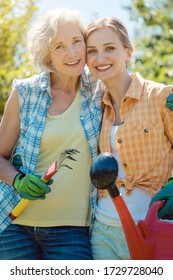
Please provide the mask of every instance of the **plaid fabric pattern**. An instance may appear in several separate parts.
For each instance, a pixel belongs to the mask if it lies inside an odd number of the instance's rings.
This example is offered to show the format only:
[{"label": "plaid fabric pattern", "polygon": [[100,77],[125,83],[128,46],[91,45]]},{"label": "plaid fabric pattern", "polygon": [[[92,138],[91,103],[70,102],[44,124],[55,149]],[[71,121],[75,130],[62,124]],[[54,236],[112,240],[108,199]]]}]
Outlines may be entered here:
[{"label": "plaid fabric pattern", "polygon": [[[14,153],[20,155],[22,160],[23,165],[21,169],[22,173],[34,173],[40,149],[40,143],[48,108],[51,102],[50,85],[50,80],[49,73],[44,72],[39,75],[36,75],[28,79],[20,80],[14,80],[13,87],[18,87],[18,92],[20,108],[20,112],[19,113],[21,121],[20,133],[20,137]],[[80,83],[80,91],[82,96],[81,113],[81,121],[89,144],[91,155],[93,159],[97,155],[98,137],[100,130],[102,114],[101,101],[104,89],[99,81],[90,76],[90,75],[86,67],[81,76]],[[21,199],[17,192],[11,187],[0,180],[0,234],[11,222],[9,214]],[[91,196],[92,218],[92,222],[94,217],[94,211],[96,203],[97,193],[96,189],[91,185]]]},{"label": "plaid fabric pattern", "polygon": [[[117,130],[116,141],[116,145],[119,152],[120,160],[127,178],[122,180],[118,177],[116,182],[118,187],[125,186],[128,194],[129,194],[134,186],[142,188],[150,194],[153,195],[162,187],[171,175],[173,167],[173,112],[165,106],[167,96],[172,92],[173,88],[172,86],[168,86],[143,79],[139,73],[130,75],[133,79],[131,84],[121,104],[120,110],[121,124]],[[112,127],[115,122],[115,115],[111,101],[109,92],[107,91],[104,96],[102,101],[102,105],[104,109],[102,128],[99,140],[99,148],[101,152],[110,152],[110,135]]]}]

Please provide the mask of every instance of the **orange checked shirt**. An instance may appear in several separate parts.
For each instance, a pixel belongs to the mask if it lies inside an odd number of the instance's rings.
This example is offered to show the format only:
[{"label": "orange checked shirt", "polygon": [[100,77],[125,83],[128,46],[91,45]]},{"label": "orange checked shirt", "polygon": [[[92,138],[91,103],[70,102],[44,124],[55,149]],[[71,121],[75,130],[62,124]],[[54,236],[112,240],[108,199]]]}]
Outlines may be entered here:
[{"label": "orange checked shirt", "polygon": [[[121,124],[117,130],[116,141],[116,146],[118,150],[121,164],[122,164],[126,176],[124,180],[117,176],[116,182],[118,187],[125,187],[129,196],[133,187],[138,187],[143,189],[151,195],[153,195],[160,190],[160,189],[171,176],[173,168],[173,112],[165,105],[167,96],[172,92],[173,86],[168,86],[143,79],[138,72],[137,74],[130,74],[133,79],[129,88],[125,96],[122,101],[120,109]],[[102,104],[104,111],[101,134],[99,140],[99,146],[100,152],[111,152],[110,143],[110,136],[112,127],[115,122],[115,115],[108,90],[103,97]]]}]

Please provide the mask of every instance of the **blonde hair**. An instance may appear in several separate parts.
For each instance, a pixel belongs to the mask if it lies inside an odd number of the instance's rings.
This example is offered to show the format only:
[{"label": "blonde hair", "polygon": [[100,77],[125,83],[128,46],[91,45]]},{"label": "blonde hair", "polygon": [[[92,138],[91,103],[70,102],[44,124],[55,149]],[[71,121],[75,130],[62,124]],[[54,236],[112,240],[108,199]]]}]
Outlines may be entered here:
[{"label": "blonde hair", "polygon": [[[50,45],[51,43],[55,38],[58,32],[58,28],[60,23],[65,22],[73,22],[77,23],[81,31],[82,35],[84,34],[84,26],[82,21],[82,17],[81,13],[77,10],[70,10],[66,8],[62,7],[63,8],[50,10],[43,15],[29,30],[27,36],[27,45],[31,55],[32,61],[33,59],[34,64],[45,70],[49,72],[53,72],[53,68],[51,62],[47,59],[48,57]],[[69,27],[70,29],[70,25],[69,23]]]},{"label": "blonde hair", "polygon": [[133,47],[130,41],[129,35],[127,30],[123,23],[118,19],[113,17],[110,17],[106,18],[101,18],[89,24],[86,29],[84,35],[86,41],[90,34],[100,29],[106,28],[109,27],[113,30],[118,34],[120,40],[125,48],[127,48],[133,51]]}]

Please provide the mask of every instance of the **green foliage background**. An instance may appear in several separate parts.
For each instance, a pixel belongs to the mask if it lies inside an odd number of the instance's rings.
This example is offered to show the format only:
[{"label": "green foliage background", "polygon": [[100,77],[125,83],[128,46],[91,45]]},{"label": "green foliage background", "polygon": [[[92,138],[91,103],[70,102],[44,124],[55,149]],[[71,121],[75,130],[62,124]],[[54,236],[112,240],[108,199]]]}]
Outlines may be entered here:
[{"label": "green foliage background", "polygon": [[[131,71],[135,72],[137,71],[141,73],[145,78],[168,84],[173,83],[173,16],[173,0],[132,0],[129,6],[123,7],[129,11],[129,16],[133,22],[136,22],[134,33],[135,48],[134,57],[131,64]],[[19,78],[17,79],[28,77],[35,73],[35,69],[29,59],[29,56],[26,49],[26,37],[27,29],[30,23],[34,18],[37,9],[36,0],[0,0],[0,119],[3,112],[5,103],[11,91],[11,86],[13,78]]]},{"label": "green foliage background", "polygon": [[37,9],[35,4],[35,0],[0,0],[0,116],[3,114],[4,104],[8,97],[11,90],[11,86],[13,78],[21,78],[28,77],[34,73],[34,69],[32,64],[29,60],[28,55],[26,49],[26,38],[25,38],[28,26],[35,13]]},{"label": "green foliage background", "polygon": [[132,21],[136,22],[136,26],[134,35],[135,41],[135,54],[134,59],[132,62],[132,66],[133,71],[137,71],[141,73],[145,78],[168,84],[173,84],[173,0],[132,0],[130,6],[125,8],[129,11],[130,17]]}]

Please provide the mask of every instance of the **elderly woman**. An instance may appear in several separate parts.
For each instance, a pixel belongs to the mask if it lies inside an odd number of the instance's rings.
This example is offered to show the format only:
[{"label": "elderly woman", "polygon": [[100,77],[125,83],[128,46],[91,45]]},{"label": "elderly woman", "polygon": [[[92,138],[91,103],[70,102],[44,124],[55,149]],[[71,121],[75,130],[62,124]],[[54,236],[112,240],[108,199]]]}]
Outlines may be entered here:
[{"label": "elderly woman", "polygon": [[[54,259],[63,260],[92,259],[89,236],[89,227],[96,200],[96,190],[90,186],[89,170],[91,163],[97,152],[97,141],[101,119],[101,112],[100,101],[102,94],[95,79],[91,80],[89,75],[84,71],[86,48],[83,36],[83,27],[79,13],[62,8],[63,9],[49,11],[29,30],[28,39],[30,51],[34,62],[45,71],[28,79],[18,80],[13,81],[13,89],[6,105],[0,128],[0,225],[1,230],[0,241],[0,259],[26,260]],[[76,162],[70,161],[71,170],[64,167],[59,170],[53,178],[51,187],[40,178],[51,164],[57,159],[61,152],[71,148],[80,152],[76,156]],[[31,200],[26,209],[11,223],[9,214],[22,198]]]}]

